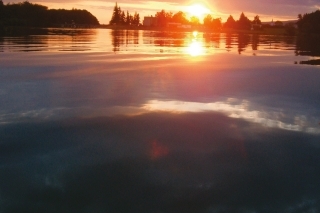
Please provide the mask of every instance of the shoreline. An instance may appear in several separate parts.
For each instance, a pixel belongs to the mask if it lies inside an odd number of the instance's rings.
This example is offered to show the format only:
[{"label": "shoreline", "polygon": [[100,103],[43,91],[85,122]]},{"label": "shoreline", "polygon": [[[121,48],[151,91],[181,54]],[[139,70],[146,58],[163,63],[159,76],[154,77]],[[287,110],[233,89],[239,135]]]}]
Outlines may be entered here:
[{"label": "shoreline", "polygon": [[[159,31],[180,32],[190,32],[197,31],[207,33],[239,33],[252,34],[273,35],[286,35],[286,29],[284,28],[274,28],[270,27],[259,30],[249,30],[229,29],[223,29],[216,31],[218,30],[209,29],[202,26],[187,28],[189,29],[182,28],[178,28],[160,27],[156,27],[136,26],[118,26],[102,25],[97,28],[105,29],[120,30],[138,30]],[[299,32],[295,32],[296,36]]]},{"label": "shoreline", "polygon": [[[131,26],[119,25],[115,26],[107,25],[97,25],[99,26],[84,27],[72,28],[54,27],[56,29],[62,29],[60,30],[67,29],[81,30],[90,29],[100,29],[123,30],[139,30],[152,31],[175,32],[190,32],[197,31],[205,33],[221,33],[242,34],[240,33],[247,34],[271,35],[288,35],[285,28],[274,28],[270,27],[259,30],[249,30],[227,29],[215,30],[206,28],[202,26],[197,26],[186,29],[184,28],[155,27],[137,26]],[[49,33],[49,29],[53,27],[32,27],[12,26],[3,26],[0,30],[0,37],[7,36],[17,36],[40,35],[44,35]],[[296,30],[292,35],[297,35],[300,33]]]}]

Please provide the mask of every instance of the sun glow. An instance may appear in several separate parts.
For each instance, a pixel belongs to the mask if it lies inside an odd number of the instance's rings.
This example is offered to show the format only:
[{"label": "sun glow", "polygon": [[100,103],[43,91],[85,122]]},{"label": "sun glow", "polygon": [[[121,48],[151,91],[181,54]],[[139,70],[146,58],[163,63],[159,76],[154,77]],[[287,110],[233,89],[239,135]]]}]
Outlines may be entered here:
[{"label": "sun glow", "polygon": [[204,54],[204,50],[202,42],[201,42],[197,40],[198,34],[197,30],[192,33],[193,37],[193,38],[187,48],[187,53],[191,56],[196,57],[194,56],[199,56]]},{"label": "sun glow", "polygon": [[193,4],[187,7],[187,12],[191,15],[189,16],[194,16],[200,19],[202,19],[206,14],[210,14],[210,10],[201,4],[197,3]]},{"label": "sun glow", "polygon": [[188,47],[187,52],[188,52],[190,56],[198,56],[203,54],[204,50],[201,42],[194,40],[193,40]]}]

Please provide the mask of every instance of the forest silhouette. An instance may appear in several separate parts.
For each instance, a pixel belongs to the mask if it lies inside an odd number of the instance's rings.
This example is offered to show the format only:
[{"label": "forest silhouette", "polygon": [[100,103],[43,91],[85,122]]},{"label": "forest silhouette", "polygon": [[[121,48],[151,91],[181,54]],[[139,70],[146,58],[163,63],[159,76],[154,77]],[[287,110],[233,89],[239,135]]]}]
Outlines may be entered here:
[{"label": "forest silhouette", "polygon": [[[278,20],[271,24],[267,23],[262,23],[260,19],[259,15],[254,16],[253,20],[251,20],[242,12],[238,20],[235,20],[231,14],[225,23],[222,23],[221,18],[214,18],[211,14],[207,14],[202,21],[202,25],[198,17],[193,16],[188,19],[186,13],[182,11],[179,11],[175,13],[169,12],[165,10],[160,11],[155,13],[155,15],[150,17],[154,19],[154,21],[150,26],[163,28],[168,26],[169,23],[178,23],[184,25],[199,26],[201,25],[206,28],[217,31],[223,29],[248,30],[253,30],[257,31],[267,27],[278,28],[284,28],[287,35],[294,35],[297,27],[299,32],[304,33],[320,33],[320,25],[318,24],[320,21],[320,11],[318,10],[309,14],[308,13],[303,15],[299,14],[297,21],[293,21],[286,23],[284,23]],[[128,10],[126,14],[120,7],[116,2],[110,22],[111,25],[127,25],[140,26],[140,17],[139,13],[135,12],[134,16],[130,15]]]},{"label": "forest silhouette", "polygon": [[[320,11],[318,10],[314,12],[302,15],[299,13],[297,21],[293,21],[285,24],[280,21],[276,21],[271,25],[266,23],[262,23],[259,16],[257,15],[251,20],[242,12],[238,20],[235,20],[231,14],[224,24],[220,18],[207,14],[201,22],[198,17],[195,16],[188,18],[185,12],[181,11],[174,13],[162,10],[151,16],[155,21],[153,27],[163,28],[167,27],[169,23],[179,23],[183,25],[200,26],[210,30],[218,31],[222,29],[243,30],[252,30],[259,31],[266,27],[281,28],[285,28],[285,34],[294,35],[297,31],[306,34],[320,34]],[[96,17],[86,10],[75,9],[70,10],[60,9],[49,9],[45,6],[38,4],[34,4],[27,1],[19,3],[9,3],[5,5],[2,0],[0,0],[0,35],[6,33],[8,27],[35,27],[39,28],[52,27],[93,27],[100,26],[98,19]],[[131,26],[138,27],[142,25],[142,21],[139,13],[135,12],[133,15],[126,11],[122,10],[116,2],[115,4],[109,24],[111,25],[124,26]]]},{"label": "forest silhouette", "polygon": [[72,9],[73,10],[57,9],[49,9],[45,6],[37,4],[33,4],[27,1],[20,3],[9,3],[5,5],[2,0],[0,0],[0,26],[8,26],[31,27],[55,27],[68,26],[70,27],[82,25],[89,26],[94,26],[99,25],[99,21],[96,17],[86,10]]}]

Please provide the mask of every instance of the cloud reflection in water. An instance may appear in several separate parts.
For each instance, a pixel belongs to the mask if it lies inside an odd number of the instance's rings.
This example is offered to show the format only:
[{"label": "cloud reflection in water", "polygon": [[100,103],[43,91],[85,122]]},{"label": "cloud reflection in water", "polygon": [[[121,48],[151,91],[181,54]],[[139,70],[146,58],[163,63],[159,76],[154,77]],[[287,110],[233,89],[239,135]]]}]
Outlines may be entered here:
[{"label": "cloud reflection in water", "polygon": [[320,129],[317,122],[316,122],[318,118],[303,111],[296,110],[295,112],[287,111],[281,108],[262,106],[246,100],[241,100],[234,98],[229,98],[225,101],[207,102],[195,102],[176,100],[150,100],[140,106],[113,106],[100,108],[80,107],[74,108],[38,109],[40,110],[23,111],[15,113],[0,114],[0,124],[6,124],[19,122],[34,119],[39,121],[43,121],[53,119],[65,118],[74,116],[89,117],[110,116],[119,115],[128,116],[139,115],[151,112],[187,113],[217,112],[225,115],[231,118],[243,119],[249,122],[256,123],[269,128],[275,128],[293,131],[303,132],[313,134],[320,134]]},{"label": "cloud reflection in water", "polygon": [[[265,108],[255,106],[248,101],[244,100],[243,101],[239,101],[235,99],[229,99],[225,102],[202,103],[198,102],[174,101],[166,101],[152,100],[147,103],[143,108],[150,111],[166,111],[179,113],[194,112],[213,111],[217,112],[221,112],[225,114],[229,117],[236,118],[240,118],[252,122],[261,124],[267,127],[274,128],[278,128],[293,131],[299,131],[317,134],[320,134],[320,129],[318,126],[312,125],[312,122],[308,120],[306,116],[302,114],[298,115],[286,114],[281,108],[276,111],[269,110]],[[315,118],[311,118],[310,120],[315,120]]]}]

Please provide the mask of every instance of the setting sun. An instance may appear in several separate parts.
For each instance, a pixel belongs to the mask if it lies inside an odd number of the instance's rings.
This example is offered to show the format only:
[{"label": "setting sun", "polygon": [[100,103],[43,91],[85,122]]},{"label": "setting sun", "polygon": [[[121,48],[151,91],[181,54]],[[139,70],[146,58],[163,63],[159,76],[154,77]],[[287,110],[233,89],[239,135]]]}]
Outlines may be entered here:
[{"label": "setting sun", "polygon": [[210,12],[210,10],[201,4],[195,3],[197,4],[193,4],[187,7],[187,11],[190,15],[191,16],[195,16],[200,19],[202,19],[205,14],[209,14]]}]

